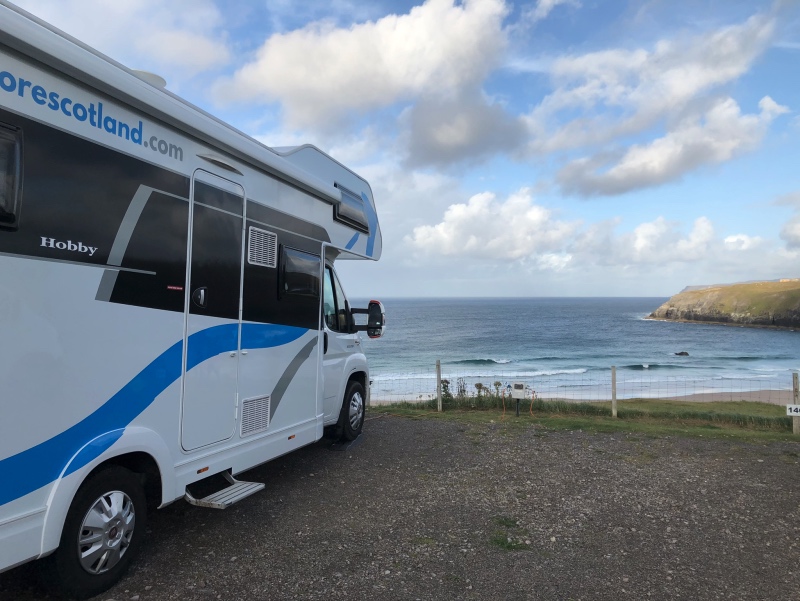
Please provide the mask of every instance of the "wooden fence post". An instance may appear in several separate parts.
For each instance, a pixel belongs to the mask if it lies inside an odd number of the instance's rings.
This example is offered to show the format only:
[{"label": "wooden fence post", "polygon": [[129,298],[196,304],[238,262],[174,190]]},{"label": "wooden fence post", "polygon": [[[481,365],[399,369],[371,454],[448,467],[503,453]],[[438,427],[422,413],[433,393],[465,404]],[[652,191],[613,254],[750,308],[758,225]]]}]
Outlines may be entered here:
[{"label": "wooden fence post", "polygon": [[611,390],[612,396],[611,405],[612,417],[615,418],[617,417],[617,412],[616,379],[616,367],[612,365],[611,370]]},{"label": "wooden fence post", "polygon": [[[795,371],[793,374],[793,400],[792,404],[796,405],[800,404],[800,386],[798,378],[798,372]],[[793,434],[800,435],[800,416],[793,416]]]},{"label": "wooden fence post", "polygon": [[442,389],[441,366],[441,362],[437,358],[436,363],[437,395],[437,406],[438,412],[442,412]]}]

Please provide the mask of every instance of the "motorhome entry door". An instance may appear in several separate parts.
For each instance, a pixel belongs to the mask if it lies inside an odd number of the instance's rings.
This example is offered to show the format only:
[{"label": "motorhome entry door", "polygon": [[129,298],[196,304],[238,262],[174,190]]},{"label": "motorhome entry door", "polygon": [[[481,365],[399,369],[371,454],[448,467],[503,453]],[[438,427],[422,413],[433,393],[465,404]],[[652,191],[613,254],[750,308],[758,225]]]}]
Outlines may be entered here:
[{"label": "motorhome entry door", "polygon": [[239,185],[198,169],[193,177],[189,244],[186,330],[182,416],[182,448],[192,450],[231,438],[235,430],[240,331],[240,303],[242,274],[244,190]]}]

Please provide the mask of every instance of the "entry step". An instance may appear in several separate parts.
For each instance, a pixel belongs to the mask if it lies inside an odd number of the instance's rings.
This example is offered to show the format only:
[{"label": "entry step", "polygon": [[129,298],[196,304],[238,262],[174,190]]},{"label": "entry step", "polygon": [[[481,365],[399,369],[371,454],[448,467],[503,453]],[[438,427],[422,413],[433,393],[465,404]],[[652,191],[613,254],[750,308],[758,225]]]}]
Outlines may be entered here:
[{"label": "entry step", "polygon": [[200,499],[193,497],[187,488],[184,499],[192,505],[209,508],[220,509],[224,509],[231,505],[248,497],[264,489],[265,483],[246,482],[237,480],[226,471],[222,474],[231,485],[219,491]]}]

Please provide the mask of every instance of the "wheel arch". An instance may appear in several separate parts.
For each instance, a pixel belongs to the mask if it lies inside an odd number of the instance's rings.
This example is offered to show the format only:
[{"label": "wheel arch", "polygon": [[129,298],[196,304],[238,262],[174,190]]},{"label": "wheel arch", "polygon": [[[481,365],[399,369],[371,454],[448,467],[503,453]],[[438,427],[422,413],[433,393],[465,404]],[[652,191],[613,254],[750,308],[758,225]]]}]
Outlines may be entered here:
[{"label": "wheel arch", "polygon": [[365,364],[354,365],[352,370],[343,382],[342,389],[340,393],[341,400],[340,411],[346,400],[346,394],[351,382],[355,381],[361,384],[365,395],[364,402],[366,407],[369,397],[369,391],[368,384],[369,378],[367,368]]},{"label": "wheel arch", "polygon": [[349,375],[347,382],[346,382],[344,390],[346,391],[351,381],[356,381],[360,383],[364,389],[366,395],[367,387],[367,373],[364,371],[355,371]]},{"label": "wheel arch", "polygon": [[[355,371],[349,374],[346,384],[339,415],[339,419],[337,423],[336,432],[338,437],[347,440],[353,440],[359,436],[362,430],[364,424],[367,399],[367,394],[366,383],[368,379],[367,373],[363,371]],[[350,391],[357,383],[361,388],[361,393],[360,406],[351,404],[355,397],[351,395]],[[357,425],[354,425],[354,419],[358,418]],[[356,414],[353,413],[353,407],[356,407]]]},{"label": "wheel arch", "polygon": [[345,365],[344,373],[348,374],[346,378],[342,377],[340,393],[339,396],[343,399],[350,382],[354,380],[360,382],[366,391],[369,371],[366,357],[362,351],[351,355],[348,359]]},{"label": "wheel arch", "polygon": [[[175,479],[169,452],[165,443],[155,432],[146,428],[135,427],[126,429],[121,436],[116,432],[108,432],[90,441],[67,462],[61,475],[54,483],[49,497],[42,537],[42,556],[47,555],[58,547],[67,514],[78,490],[87,479],[110,466],[120,466],[140,475],[148,506],[153,508],[165,505],[174,500]],[[93,445],[103,445],[106,440],[113,441],[106,451],[82,467],[76,466],[85,450]]]}]

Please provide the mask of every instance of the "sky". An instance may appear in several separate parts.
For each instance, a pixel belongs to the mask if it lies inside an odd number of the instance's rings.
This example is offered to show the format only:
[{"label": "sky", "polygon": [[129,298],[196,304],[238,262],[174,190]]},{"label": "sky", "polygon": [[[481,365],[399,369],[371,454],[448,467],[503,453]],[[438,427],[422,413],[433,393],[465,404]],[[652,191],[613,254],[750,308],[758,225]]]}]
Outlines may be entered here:
[{"label": "sky", "polygon": [[336,264],[345,289],[352,297],[671,296],[687,286],[800,276],[800,1],[716,0],[431,0],[423,1],[290,0],[18,0],[14,3],[129,67],[155,72],[166,79],[168,89],[273,148],[313,143],[367,179],[375,197],[384,240],[380,262],[349,261]]}]

